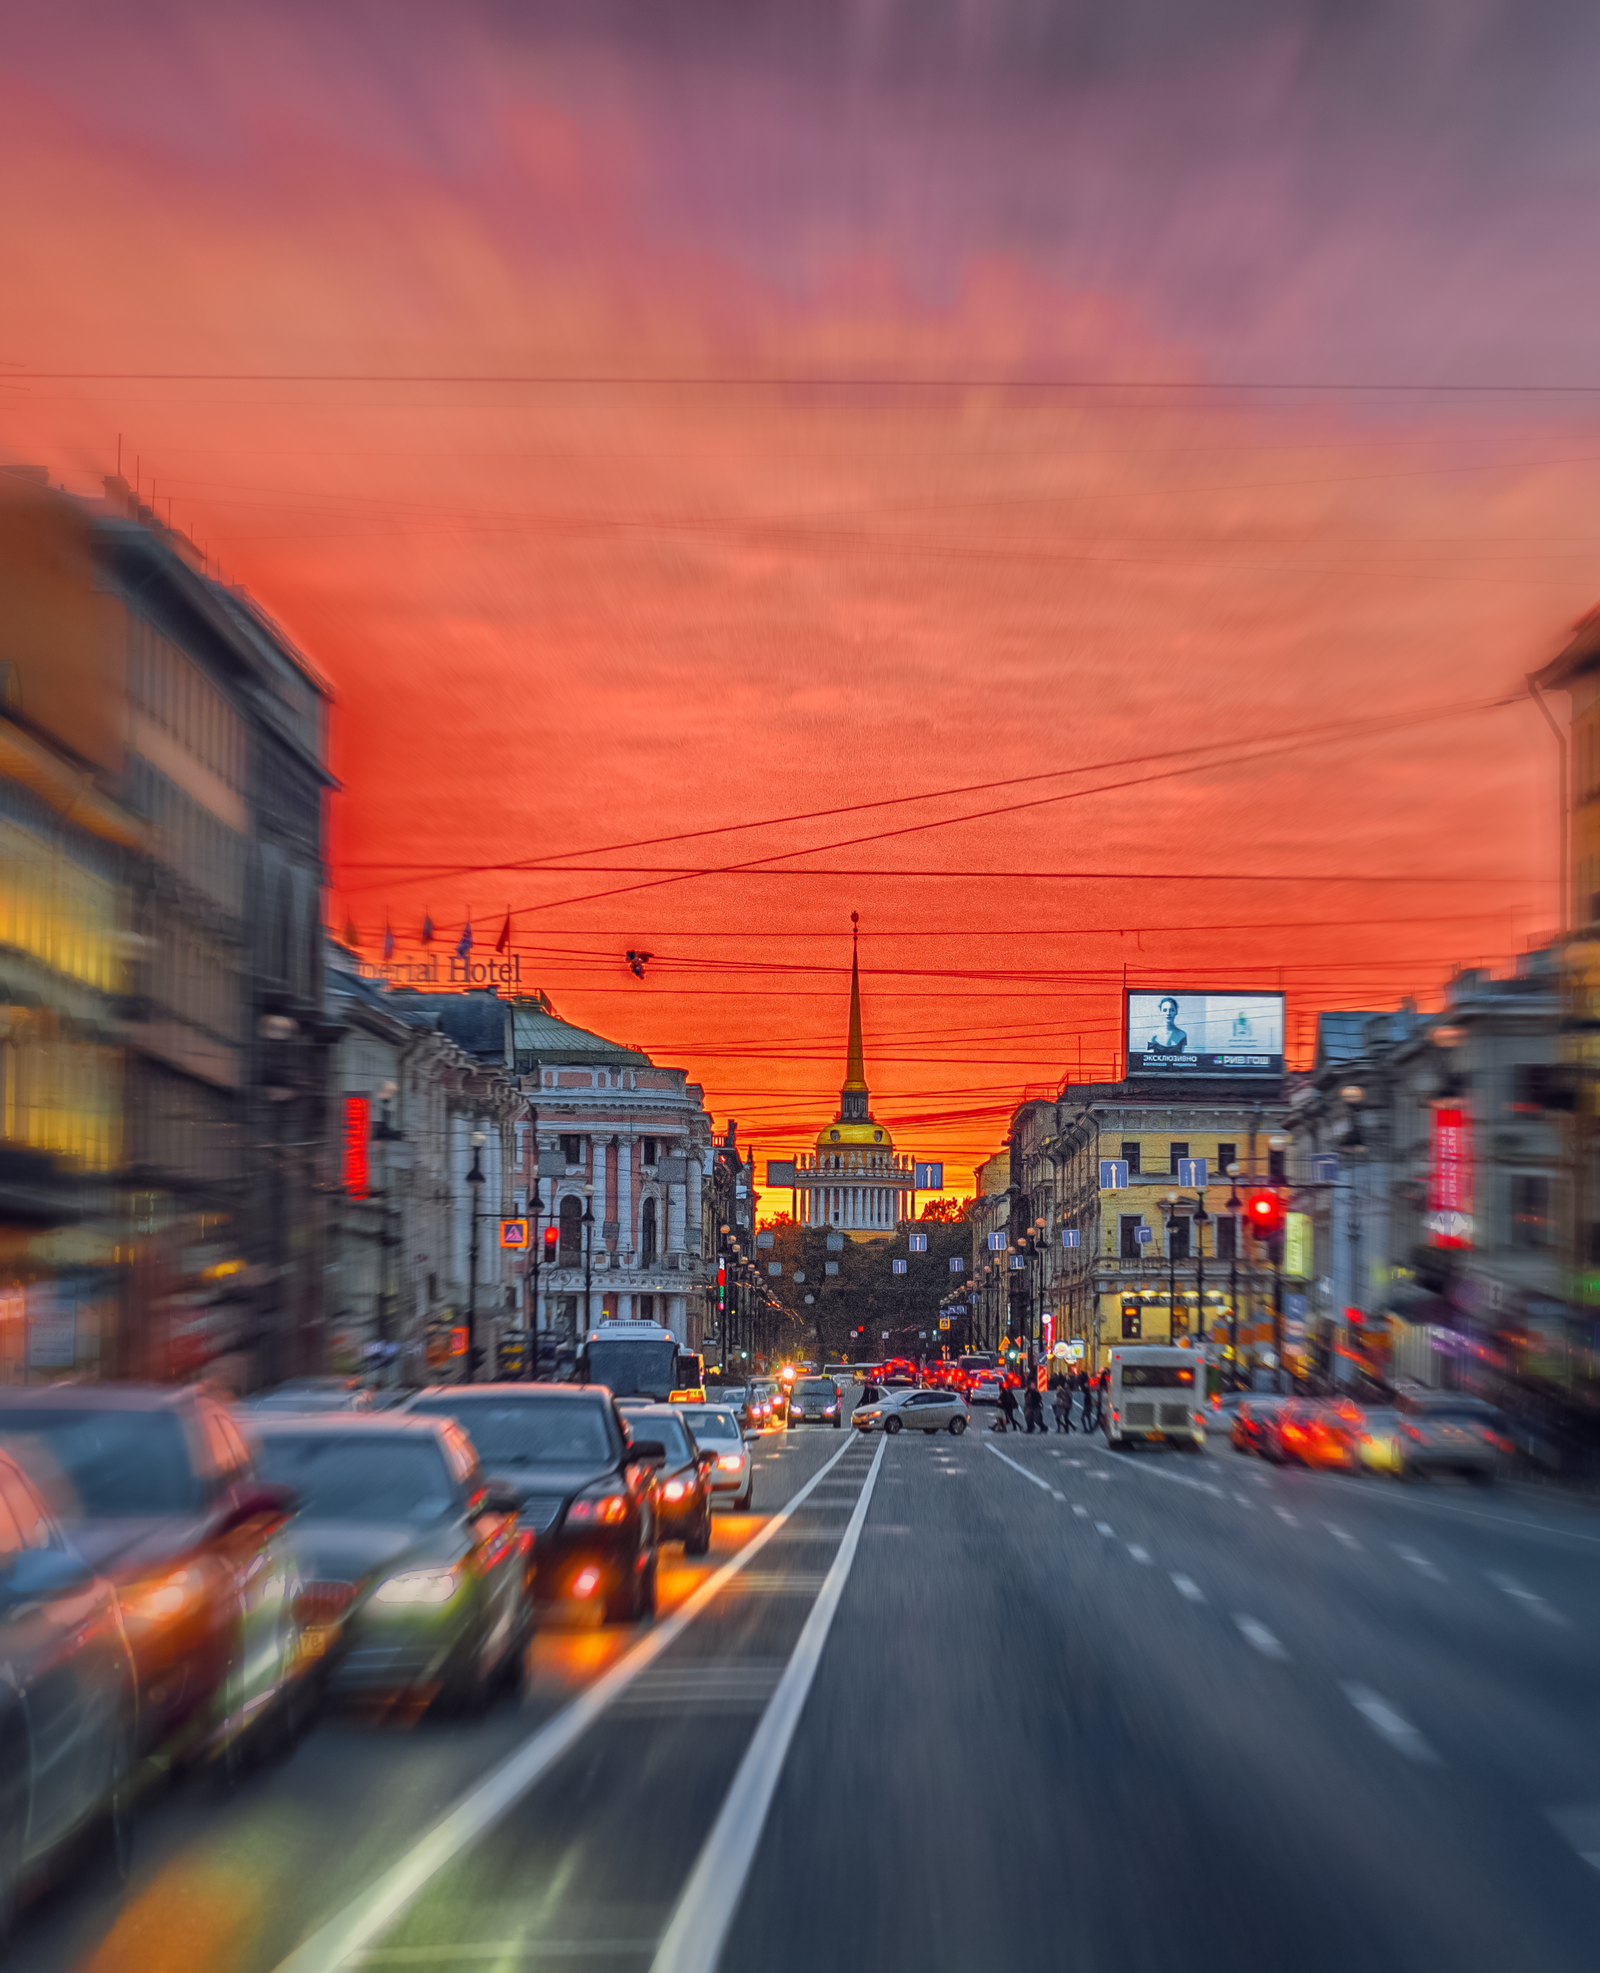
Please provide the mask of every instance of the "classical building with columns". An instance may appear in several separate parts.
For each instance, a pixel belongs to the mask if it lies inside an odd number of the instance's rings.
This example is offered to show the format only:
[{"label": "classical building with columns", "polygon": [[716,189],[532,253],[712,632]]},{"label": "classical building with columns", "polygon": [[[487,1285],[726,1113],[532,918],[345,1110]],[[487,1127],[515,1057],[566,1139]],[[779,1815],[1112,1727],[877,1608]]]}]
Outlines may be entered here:
[{"label": "classical building with columns", "polygon": [[794,1218],[804,1226],[824,1226],[861,1240],[888,1235],[911,1214],[914,1186],[913,1160],[897,1156],[890,1131],[872,1116],[864,1065],[857,938],[854,930],[846,1073],[837,1114],[817,1135],[815,1152],[768,1163],[768,1189],[792,1188]]}]

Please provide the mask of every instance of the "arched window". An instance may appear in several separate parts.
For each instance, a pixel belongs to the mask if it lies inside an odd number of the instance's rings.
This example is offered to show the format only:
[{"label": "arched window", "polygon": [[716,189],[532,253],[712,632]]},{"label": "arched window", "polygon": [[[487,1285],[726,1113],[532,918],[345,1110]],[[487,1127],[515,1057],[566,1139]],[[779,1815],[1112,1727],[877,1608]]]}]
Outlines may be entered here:
[{"label": "arched window", "polygon": [[559,1214],[560,1236],[560,1265],[578,1265],[582,1259],[582,1201],[578,1196],[570,1194],[561,1200]]},{"label": "arched window", "polygon": [[658,1251],[657,1206],[655,1198],[647,1198],[643,1204],[641,1218],[640,1265],[649,1268],[655,1264]]}]

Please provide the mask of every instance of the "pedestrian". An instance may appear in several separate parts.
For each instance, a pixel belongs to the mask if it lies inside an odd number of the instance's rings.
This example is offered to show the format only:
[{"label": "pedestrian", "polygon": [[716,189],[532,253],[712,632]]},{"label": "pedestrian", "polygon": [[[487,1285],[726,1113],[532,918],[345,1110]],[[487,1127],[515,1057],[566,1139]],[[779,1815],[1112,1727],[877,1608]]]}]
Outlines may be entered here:
[{"label": "pedestrian", "polygon": [[1014,1391],[1009,1382],[1001,1381],[1000,1401],[1003,1419],[1002,1429],[1019,1430],[1016,1420],[1017,1405]]},{"label": "pedestrian", "polygon": [[1042,1395],[1036,1383],[1029,1386],[1025,1392],[1024,1411],[1026,1422],[1026,1431],[1030,1435],[1037,1431],[1043,1434],[1046,1429],[1043,1422],[1043,1406]]},{"label": "pedestrian", "polygon": [[1058,1379],[1052,1401],[1052,1407],[1056,1421],[1056,1428],[1059,1433],[1071,1433],[1071,1387],[1063,1380]]}]

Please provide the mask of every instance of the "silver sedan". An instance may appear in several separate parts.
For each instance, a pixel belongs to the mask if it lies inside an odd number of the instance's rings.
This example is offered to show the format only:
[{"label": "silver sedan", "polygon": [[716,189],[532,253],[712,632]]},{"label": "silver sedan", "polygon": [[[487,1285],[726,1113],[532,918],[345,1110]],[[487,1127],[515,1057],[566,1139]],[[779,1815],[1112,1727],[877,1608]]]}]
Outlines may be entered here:
[{"label": "silver sedan", "polygon": [[852,1421],[862,1431],[880,1429],[892,1436],[906,1429],[919,1429],[929,1434],[946,1429],[953,1437],[962,1434],[970,1423],[970,1412],[961,1393],[948,1389],[910,1389],[890,1390],[881,1398],[856,1409]]}]

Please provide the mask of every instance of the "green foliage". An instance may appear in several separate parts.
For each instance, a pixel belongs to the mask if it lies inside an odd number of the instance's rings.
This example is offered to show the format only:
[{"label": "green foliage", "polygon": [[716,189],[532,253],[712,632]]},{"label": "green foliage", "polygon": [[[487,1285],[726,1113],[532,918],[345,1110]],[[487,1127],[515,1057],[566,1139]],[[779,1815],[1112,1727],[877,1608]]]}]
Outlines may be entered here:
[{"label": "green foliage", "polygon": [[[804,1325],[817,1324],[818,1336],[805,1339],[804,1353],[839,1360],[895,1354],[937,1353],[939,1302],[953,1287],[966,1282],[968,1274],[952,1275],[948,1263],[957,1254],[971,1267],[971,1234],[963,1219],[924,1219],[915,1230],[926,1234],[929,1251],[913,1255],[908,1248],[909,1224],[903,1223],[892,1233],[861,1241],[845,1237],[841,1252],[827,1251],[827,1229],[801,1227],[783,1214],[767,1228],[775,1235],[773,1248],[756,1250],[763,1275],[769,1262],[781,1263],[784,1275],[765,1284]],[[896,1276],[890,1265],[893,1258],[905,1258],[908,1272]],[[853,1341],[848,1331],[864,1324],[866,1338]],[[831,1259],[839,1264],[838,1275],[826,1275],[825,1265]],[[803,1284],[793,1279],[797,1266],[806,1274]],[[804,1298],[810,1292],[817,1300],[808,1308]],[[918,1330],[928,1331],[926,1341],[919,1341]]]}]

